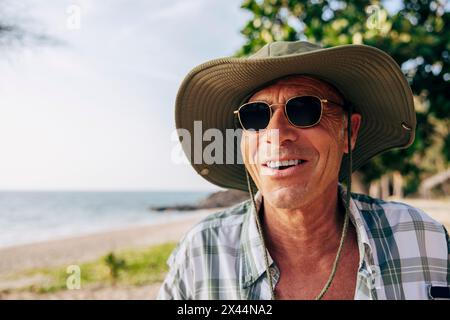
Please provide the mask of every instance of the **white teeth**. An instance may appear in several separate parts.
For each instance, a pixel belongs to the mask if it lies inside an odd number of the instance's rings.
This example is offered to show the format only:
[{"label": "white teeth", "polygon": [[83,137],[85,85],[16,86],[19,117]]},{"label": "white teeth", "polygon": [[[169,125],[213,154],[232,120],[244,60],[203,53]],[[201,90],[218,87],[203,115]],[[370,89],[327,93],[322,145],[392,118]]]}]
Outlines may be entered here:
[{"label": "white teeth", "polygon": [[267,164],[268,167],[273,168],[277,168],[278,166],[276,161],[269,161]]},{"label": "white teeth", "polygon": [[265,164],[270,168],[276,169],[280,167],[281,166],[288,166],[297,165],[303,163],[304,161],[296,159],[292,159],[294,160],[276,161],[270,161]]}]

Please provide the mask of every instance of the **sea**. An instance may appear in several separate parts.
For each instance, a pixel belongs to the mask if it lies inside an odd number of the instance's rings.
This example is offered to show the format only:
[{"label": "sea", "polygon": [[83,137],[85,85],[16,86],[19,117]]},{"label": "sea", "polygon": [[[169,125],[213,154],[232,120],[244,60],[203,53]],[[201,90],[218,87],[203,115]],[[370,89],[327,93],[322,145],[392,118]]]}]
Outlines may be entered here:
[{"label": "sea", "polygon": [[0,248],[24,244],[120,229],[133,226],[159,224],[187,218],[194,213],[185,211],[152,211],[152,207],[179,205],[186,204],[195,204],[202,199],[208,196],[211,192],[168,192],[164,191],[140,192],[45,192],[23,191],[19,192],[3,191],[0,195]]}]

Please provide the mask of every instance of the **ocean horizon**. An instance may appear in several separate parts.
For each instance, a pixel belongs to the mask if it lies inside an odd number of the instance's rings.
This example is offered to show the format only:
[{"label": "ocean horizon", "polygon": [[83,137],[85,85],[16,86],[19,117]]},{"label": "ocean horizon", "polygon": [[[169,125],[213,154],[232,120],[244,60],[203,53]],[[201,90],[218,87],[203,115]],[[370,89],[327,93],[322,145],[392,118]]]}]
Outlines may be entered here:
[{"label": "ocean horizon", "polygon": [[134,226],[157,224],[182,219],[190,215],[190,212],[157,212],[149,209],[152,207],[182,205],[184,204],[193,205],[213,192],[206,191],[0,191],[0,248],[94,233],[119,229]]}]

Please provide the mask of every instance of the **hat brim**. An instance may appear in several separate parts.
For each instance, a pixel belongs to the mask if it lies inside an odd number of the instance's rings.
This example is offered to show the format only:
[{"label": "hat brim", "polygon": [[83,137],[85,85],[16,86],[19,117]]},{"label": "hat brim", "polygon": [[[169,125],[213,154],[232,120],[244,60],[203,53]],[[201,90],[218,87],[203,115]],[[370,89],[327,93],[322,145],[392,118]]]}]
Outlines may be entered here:
[{"label": "hat brim", "polygon": [[[409,146],[414,140],[416,122],[412,92],[400,68],[388,54],[376,48],[364,45],[345,45],[337,47],[325,48],[287,56],[246,59],[230,57],[212,60],[196,67],[186,76],[179,89],[176,101],[175,116],[176,127],[186,129],[194,136],[194,121],[202,121],[202,131],[212,128],[219,129],[225,138],[225,129],[235,129],[235,119],[233,113],[250,93],[275,79],[294,74],[305,74],[315,76],[334,85],[353,106],[353,111],[362,114],[362,121],[355,148],[352,153],[352,171],[356,170],[374,156],[392,148],[403,148]],[[202,161],[198,163],[190,162],[195,170],[210,182],[220,187],[247,190],[246,176],[243,164],[206,164]],[[347,155],[344,155],[339,174],[339,182],[347,178],[348,164]],[[235,143],[234,150],[224,150],[224,160],[230,151],[235,155],[241,152],[239,143]],[[182,145],[187,154],[194,155],[194,143]],[[209,143],[203,142],[203,148]]]}]

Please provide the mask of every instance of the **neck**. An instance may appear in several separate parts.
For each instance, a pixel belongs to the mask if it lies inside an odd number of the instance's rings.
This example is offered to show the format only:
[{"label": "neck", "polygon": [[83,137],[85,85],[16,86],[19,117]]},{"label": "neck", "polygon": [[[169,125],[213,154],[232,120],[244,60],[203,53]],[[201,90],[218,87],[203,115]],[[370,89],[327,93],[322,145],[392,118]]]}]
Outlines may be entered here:
[{"label": "neck", "polygon": [[316,261],[335,254],[338,247],[340,238],[342,233],[343,219],[338,201],[337,185],[330,185],[321,195],[320,199],[314,199],[308,204],[302,207],[293,209],[282,209],[273,207],[267,201],[263,201],[264,211],[263,222],[268,248],[274,258],[281,259],[286,263],[297,265],[303,261]]}]

